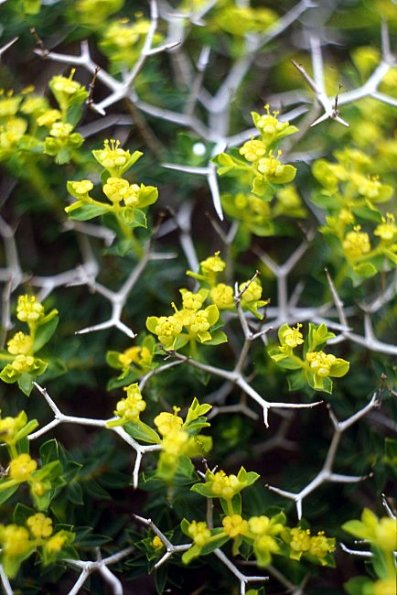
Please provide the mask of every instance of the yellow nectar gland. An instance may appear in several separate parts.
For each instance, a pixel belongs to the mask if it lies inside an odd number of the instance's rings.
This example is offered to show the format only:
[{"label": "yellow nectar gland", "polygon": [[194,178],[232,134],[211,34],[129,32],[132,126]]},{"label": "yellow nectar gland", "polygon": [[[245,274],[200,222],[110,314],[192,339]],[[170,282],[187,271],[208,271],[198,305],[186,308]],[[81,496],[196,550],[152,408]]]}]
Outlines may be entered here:
[{"label": "yellow nectar gland", "polygon": [[159,433],[163,436],[166,436],[172,432],[181,429],[183,422],[182,418],[176,414],[178,410],[176,407],[174,410],[176,413],[172,414],[167,412],[163,412],[158,415],[154,418],[154,423],[158,429]]},{"label": "yellow nectar gland", "polygon": [[31,477],[31,475],[37,468],[37,463],[28,454],[24,453],[19,455],[13,459],[10,463],[9,468],[9,474],[10,478],[20,482],[28,481]]},{"label": "yellow nectar gland", "polygon": [[247,533],[248,529],[248,522],[239,515],[236,514],[232,515],[223,517],[222,524],[225,532],[229,537],[234,538],[239,535],[243,535]]},{"label": "yellow nectar gland", "polygon": [[244,145],[239,149],[239,153],[244,156],[247,161],[251,162],[255,162],[266,154],[266,145],[260,140],[254,140],[254,139],[244,143]]},{"label": "yellow nectar gland", "polygon": [[33,345],[33,341],[31,336],[27,335],[22,332],[17,332],[7,343],[7,349],[10,354],[15,355],[26,355],[30,353],[32,349]]},{"label": "yellow nectar gland", "polygon": [[321,377],[326,377],[330,376],[331,371],[331,367],[336,363],[336,357],[331,354],[327,354],[322,351],[317,352],[308,352],[306,355],[306,359],[309,364],[311,370],[316,374]]},{"label": "yellow nectar gland", "polygon": [[210,541],[211,537],[211,533],[207,526],[205,522],[192,521],[189,526],[188,531],[189,536],[191,537],[196,545],[203,547]]},{"label": "yellow nectar gland", "polygon": [[234,308],[234,295],[232,287],[222,283],[219,283],[210,290],[210,296],[215,305],[221,310],[224,309]]},{"label": "yellow nectar gland", "polygon": [[27,519],[26,523],[31,532],[34,537],[39,538],[47,538],[51,536],[53,532],[52,522],[51,518],[47,517],[42,513],[37,513]]},{"label": "yellow nectar gland", "polygon": [[38,302],[35,296],[26,294],[19,296],[17,306],[17,317],[19,321],[26,322],[36,322],[44,316],[44,308],[40,302]]}]

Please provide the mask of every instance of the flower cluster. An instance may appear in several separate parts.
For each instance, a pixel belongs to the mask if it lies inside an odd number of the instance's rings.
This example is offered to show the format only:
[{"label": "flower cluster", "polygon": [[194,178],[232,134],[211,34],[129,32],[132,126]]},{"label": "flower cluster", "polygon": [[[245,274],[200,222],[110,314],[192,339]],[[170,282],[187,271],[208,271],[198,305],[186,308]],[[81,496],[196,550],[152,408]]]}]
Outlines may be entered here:
[{"label": "flower cluster", "polygon": [[238,555],[243,549],[246,556],[248,552],[254,556],[259,567],[265,567],[272,563],[272,557],[276,555],[295,560],[299,560],[303,557],[314,563],[322,566],[333,565],[332,555],[335,549],[335,539],[327,537],[323,531],[319,531],[316,535],[312,535],[310,529],[303,529],[299,527],[291,528],[286,525],[286,518],[284,513],[277,513],[272,516],[268,516],[264,514],[245,518],[240,512],[223,515],[220,527],[210,529],[204,521],[188,521],[184,519],[181,524],[182,531],[194,541],[191,546],[184,554],[182,559],[186,564],[196,557],[208,554],[228,540],[232,540],[232,549],[233,555]]},{"label": "flower cluster", "polygon": [[366,154],[356,149],[347,149],[335,152],[336,162],[334,163],[322,159],[315,162],[312,169],[314,175],[323,187],[313,195],[312,200],[319,206],[327,210],[326,222],[321,231],[328,236],[345,260],[345,266],[338,275],[348,275],[356,285],[365,279],[395,266],[397,262],[397,246],[396,242],[397,228],[394,215],[389,212],[383,213],[380,209],[379,205],[390,200],[393,194],[392,186],[381,181],[379,177],[371,174],[371,161]]},{"label": "flower cluster", "polygon": [[[0,423],[5,421],[9,429],[9,435],[6,441],[11,459],[8,468],[8,473],[0,479],[0,492],[8,496],[16,491],[21,484],[28,483],[32,499],[36,507],[40,510],[45,510],[48,506],[54,494],[54,489],[64,483],[61,477],[62,468],[59,460],[46,463],[39,468],[37,461],[25,452],[20,453],[16,445],[37,426],[37,421],[33,420],[27,424],[18,431],[13,430],[8,417],[4,420],[0,420]],[[18,421],[18,417],[14,423]]]},{"label": "flower cluster", "polygon": [[6,363],[0,374],[0,379],[9,384],[17,382],[24,394],[29,394],[32,387],[33,379],[44,373],[48,365],[47,361],[39,358],[35,355],[48,341],[56,329],[58,322],[58,312],[54,309],[46,314],[43,306],[34,295],[26,294],[19,296],[16,309],[16,318],[28,326],[29,335],[19,330],[7,341],[7,352],[0,353],[0,359]]},{"label": "flower cluster", "polygon": [[132,383],[141,377],[154,367],[154,362],[153,362],[156,345],[154,338],[149,334],[141,339],[140,344],[129,347],[122,352],[116,351],[108,351],[106,355],[106,360],[109,366],[117,370],[121,371],[118,377],[110,381],[108,385],[109,389],[117,388]]},{"label": "flower cluster", "polygon": [[[288,380],[291,389],[302,388],[306,383],[314,390],[332,393],[332,377],[342,377],[349,371],[349,362],[332,354],[326,353],[320,348],[336,335],[328,331],[324,324],[316,325],[310,323],[307,335],[305,340],[301,330],[302,326],[299,322],[294,328],[285,323],[278,330],[279,345],[268,349],[269,356],[282,368],[292,371]],[[294,350],[300,347],[303,352],[302,357]]]},{"label": "flower cluster", "polygon": [[[136,61],[140,55],[143,45],[150,28],[150,21],[142,16],[137,16],[133,23],[127,19],[120,19],[111,22],[104,32],[101,41],[99,45],[104,54],[109,58],[112,72],[118,72],[127,68],[132,68]],[[163,37],[160,33],[156,32],[154,36],[152,44],[155,46],[162,41]]]},{"label": "flower cluster", "polygon": [[231,175],[239,174],[249,180],[251,185],[250,192],[266,201],[271,201],[275,193],[275,187],[292,182],[296,174],[296,168],[289,164],[284,164],[281,160],[282,153],[279,149],[274,155],[274,149],[278,142],[285,137],[295,133],[298,129],[287,122],[281,122],[278,118],[278,112],[270,113],[270,106],[265,106],[266,113],[261,115],[252,111],[252,118],[259,135],[259,139],[251,139],[243,144],[236,155],[223,153],[214,158],[220,175],[227,174]]},{"label": "flower cluster", "polygon": [[211,438],[200,433],[202,429],[209,426],[205,416],[212,407],[206,404],[200,405],[195,397],[184,418],[179,415],[180,408],[174,407],[173,413],[165,411],[161,412],[154,418],[153,423],[157,431],[140,419],[140,415],[147,407],[137,383],[124,387],[127,397],[118,401],[114,413],[116,418],[107,422],[107,427],[112,428],[121,425],[133,438],[159,446],[160,454],[157,469],[157,476],[166,482],[171,484],[182,460],[206,455],[210,451],[212,444]]},{"label": "flower cluster", "polygon": [[75,536],[73,532],[62,529],[55,533],[54,532],[52,519],[39,512],[27,517],[24,525],[11,524],[7,525],[0,525],[1,563],[6,574],[12,579],[18,571],[21,564],[25,559],[31,556],[34,552],[38,551],[43,564],[46,565],[70,555],[70,547],[74,540]]},{"label": "flower cluster", "polygon": [[127,251],[131,249],[137,251],[137,246],[133,234],[133,229],[137,227],[146,227],[146,216],[144,210],[158,199],[158,191],[155,187],[142,184],[131,183],[122,177],[124,173],[138,161],[143,154],[139,151],[131,152],[120,147],[120,141],[112,139],[104,142],[103,149],[93,150],[92,154],[101,167],[105,170],[102,177],[103,181],[102,189],[107,201],[99,200],[92,197],[90,193],[94,188],[93,183],[87,179],[66,182],[69,194],[76,200],[64,210],[74,219],[84,221],[100,216],[110,214],[116,220],[122,236],[127,242],[123,250]]}]

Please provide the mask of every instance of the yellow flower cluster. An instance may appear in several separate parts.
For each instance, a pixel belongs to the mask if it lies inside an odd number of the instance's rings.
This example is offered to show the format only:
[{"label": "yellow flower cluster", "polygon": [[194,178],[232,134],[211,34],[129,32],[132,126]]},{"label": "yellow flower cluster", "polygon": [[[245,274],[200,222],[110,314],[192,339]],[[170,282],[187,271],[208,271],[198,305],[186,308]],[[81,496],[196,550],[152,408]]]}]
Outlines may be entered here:
[{"label": "yellow flower cluster", "polygon": [[127,392],[127,397],[118,401],[114,413],[124,422],[129,422],[138,423],[140,414],[146,409],[146,403],[143,399],[138,384],[134,383],[122,389]]},{"label": "yellow flower cluster", "polygon": [[331,354],[327,354],[321,350],[317,352],[308,352],[306,355],[306,360],[309,364],[310,369],[316,374],[321,377],[326,377],[331,375],[331,369],[335,364],[337,360],[335,356]]},{"label": "yellow flower cluster", "polygon": [[1,558],[3,568],[8,576],[12,578],[17,572],[20,564],[24,560],[40,547],[45,563],[56,559],[66,543],[71,543],[74,538],[74,534],[68,531],[62,530],[53,535],[53,526],[52,519],[46,516],[42,513],[37,513],[26,518],[25,527],[14,524],[5,526],[0,524],[0,536]]},{"label": "yellow flower cluster", "polygon": [[357,225],[352,231],[348,232],[343,242],[343,248],[346,255],[349,259],[354,260],[359,258],[364,255],[369,253],[371,249],[370,240],[369,235],[365,232],[361,231],[361,226]]},{"label": "yellow flower cluster", "polygon": [[179,336],[182,336],[183,344],[196,341],[203,343],[210,341],[212,337],[210,329],[219,320],[219,311],[215,303],[202,309],[200,309],[208,293],[208,290],[201,290],[195,294],[187,290],[181,290],[183,307],[180,311],[172,304],[175,312],[172,316],[150,317],[146,320],[146,325],[149,331],[157,335],[161,344],[167,349],[173,349]]},{"label": "yellow flower cluster", "polygon": [[145,368],[149,367],[152,361],[152,355],[147,347],[143,346],[135,346],[127,349],[123,352],[119,354],[119,362],[123,367],[127,367],[134,364],[141,368]]},{"label": "yellow flower cluster", "polygon": [[107,138],[104,142],[104,148],[92,152],[95,158],[102,167],[110,172],[123,170],[131,156],[130,152],[121,148],[119,140],[111,139],[109,141]]},{"label": "yellow flower cluster", "polygon": [[17,437],[19,431],[26,426],[27,422],[27,417],[26,412],[22,411],[15,417],[10,417],[0,418],[0,437],[1,441],[7,444],[11,445],[15,444]]},{"label": "yellow flower cluster", "polygon": [[289,126],[289,122],[281,122],[278,118],[279,112],[274,110],[272,115],[270,112],[270,105],[265,105],[266,114],[260,115],[255,124],[257,128],[265,138],[272,139],[276,137],[281,133],[287,130]]},{"label": "yellow flower cluster", "polygon": [[309,555],[318,559],[323,565],[327,555],[335,550],[335,539],[326,537],[324,531],[320,531],[315,535],[312,536],[310,530],[297,527],[289,530],[289,536],[290,556],[292,559],[299,560],[302,555]]},{"label": "yellow flower cluster", "polygon": [[194,543],[200,547],[207,545],[211,538],[211,533],[206,523],[202,522],[192,521],[189,525],[188,529],[187,529],[189,536],[193,539]]},{"label": "yellow flower cluster", "polygon": [[29,454],[23,453],[14,458],[10,463],[9,468],[9,474],[10,478],[16,482],[21,483],[30,480],[32,474],[37,468],[37,462],[31,458]]},{"label": "yellow flower cluster", "polygon": [[302,323],[298,323],[295,327],[290,328],[287,324],[280,328],[279,337],[282,348],[293,349],[298,346],[304,343],[303,334],[299,331],[302,327]]},{"label": "yellow flower cluster", "polygon": [[37,538],[47,538],[53,534],[52,518],[47,517],[42,513],[37,513],[27,519],[26,523],[30,530],[33,536]]},{"label": "yellow flower cluster", "polygon": [[378,236],[385,242],[390,242],[394,240],[397,235],[397,226],[395,223],[395,216],[390,213],[386,213],[386,217],[382,217],[382,223],[377,226],[374,231],[374,235]]},{"label": "yellow flower cluster", "polygon": [[240,514],[226,515],[222,520],[222,524],[225,532],[230,538],[235,538],[240,535],[247,535],[249,527],[248,521],[243,519]]},{"label": "yellow flower cluster", "polygon": [[10,354],[15,355],[27,355],[31,353],[33,345],[33,340],[31,336],[27,335],[22,332],[17,332],[7,343],[7,349]]}]

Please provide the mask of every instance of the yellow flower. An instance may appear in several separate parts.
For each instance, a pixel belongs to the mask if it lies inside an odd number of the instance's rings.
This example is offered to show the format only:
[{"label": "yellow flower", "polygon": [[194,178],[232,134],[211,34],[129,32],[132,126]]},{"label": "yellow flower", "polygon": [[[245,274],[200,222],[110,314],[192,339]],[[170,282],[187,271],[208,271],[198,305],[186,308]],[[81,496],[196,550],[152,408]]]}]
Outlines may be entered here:
[{"label": "yellow flower", "polygon": [[65,139],[70,135],[73,130],[73,126],[70,124],[62,122],[54,122],[49,132],[49,133],[52,137],[61,139]]},{"label": "yellow flower", "polygon": [[[310,530],[308,529],[305,530],[297,527],[290,530],[290,534],[292,538],[290,544],[289,544],[294,553],[298,553],[297,554],[309,551],[311,543],[311,539]],[[291,557],[295,557],[293,553]]]},{"label": "yellow flower", "polygon": [[257,279],[253,279],[252,281],[248,281],[240,284],[239,287],[240,292],[242,292],[241,298],[241,302],[243,306],[249,304],[254,303],[260,300],[262,295],[262,287],[260,283]]},{"label": "yellow flower", "polygon": [[131,156],[130,152],[121,148],[120,145],[120,141],[112,139],[110,140],[106,139],[104,142],[104,149],[93,151],[93,155],[100,165],[108,170],[123,168]]},{"label": "yellow flower", "polygon": [[164,544],[158,535],[155,535],[152,540],[152,545],[154,549],[159,550],[163,549],[165,547]]},{"label": "yellow flower", "polygon": [[208,290],[201,290],[196,293],[194,293],[185,289],[179,289],[182,296],[182,305],[184,309],[194,310],[195,311],[199,310],[202,306],[208,294]]},{"label": "yellow flower", "polygon": [[115,412],[114,413],[125,421],[130,421],[135,423],[139,421],[140,413],[145,410],[146,404],[142,396],[137,383],[135,383],[123,388],[127,393],[127,398],[118,401]]},{"label": "yellow flower", "polygon": [[297,323],[296,327],[292,327],[292,328],[285,324],[280,327],[279,333],[279,337],[281,345],[292,349],[304,343],[303,334],[300,331],[300,327],[301,329],[303,324]]},{"label": "yellow flower", "polygon": [[36,296],[26,294],[19,296],[17,306],[17,317],[20,321],[29,323],[36,322],[41,319],[44,315],[44,308],[41,303],[37,301]]},{"label": "yellow flower", "polygon": [[189,525],[187,531],[189,536],[193,539],[194,543],[200,547],[207,545],[211,538],[211,533],[206,523],[202,522],[192,521]]},{"label": "yellow flower", "polygon": [[25,355],[30,354],[33,346],[33,341],[31,336],[27,335],[22,332],[17,332],[7,343],[7,349],[10,354],[15,355]]},{"label": "yellow flower", "polygon": [[17,355],[11,364],[11,366],[15,372],[22,373],[28,372],[33,370],[35,364],[35,360],[33,356],[29,356],[20,354],[22,355]]},{"label": "yellow flower", "polygon": [[0,100],[0,118],[8,118],[15,115],[18,111],[19,105],[22,99],[21,96],[13,96],[11,91],[9,96],[3,97]]},{"label": "yellow flower", "polygon": [[37,122],[38,126],[45,126],[49,128],[53,127],[52,126],[56,121],[61,119],[62,115],[60,111],[56,109],[50,109],[48,110],[47,110],[37,118],[36,122]]},{"label": "yellow flower", "polygon": [[16,556],[20,556],[26,553],[31,547],[31,543],[29,540],[29,534],[26,528],[13,524],[0,527],[0,542],[2,545],[3,555],[12,557]]},{"label": "yellow flower", "polygon": [[72,181],[68,183],[74,195],[81,196],[81,197],[85,196],[92,190],[94,186],[92,182],[90,180],[84,179],[85,180],[76,181]]},{"label": "yellow flower", "polygon": [[361,226],[355,226],[353,231],[348,232],[343,242],[343,248],[348,258],[355,259],[360,257],[365,254],[369,253],[371,249],[370,241],[369,237],[367,233],[361,231]]},{"label": "yellow flower", "polygon": [[269,153],[269,157],[263,158],[259,160],[257,167],[258,171],[263,175],[267,177],[273,177],[277,178],[282,176],[284,172],[285,167],[277,158],[270,154]]},{"label": "yellow flower", "polygon": [[31,491],[33,495],[40,497],[44,495],[46,491],[47,491],[52,487],[49,483],[47,484],[43,482],[37,481],[33,481],[31,484]]},{"label": "yellow flower", "polygon": [[390,578],[380,579],[373,584],[373,588],[372,595],[395,595],[396,591],[396,580],[394,576]]},{"label": "yellow flower", "polygon": [[71,96],[78,92],[82,87],[78,82],[73,80],[73,76],[75,72],[75,69],[72,69],[69,77],[67,78],[63,76],[59,75],[60,76],[54,76],[52,80],[52,87],[54,91],[67,95]]},{"label": "yellow flower", "polygon": [[25,412],[21,411],[16,417],[6,417],[0,420],[0,440],[8,444],[15,444],[16,434],[27,424],[27,417]]},{"label": "yellow flower", "polygon": [[27,519],[26,523],[30,530],[33,536],[37,538],[46,538],[52,535],[53,531],[52,524],[52,519],[46,516],[42,513],[37,513]]},{"label": "yellow flower", "polygon": [[264,135],[269,137],[273,137],[279,134],[285,130],[289,127],[289,122],[281,122],[276,118],[280,112],[274,111],[272,116],[270,110],[269,104],[265,105],[266,114],[261,115],[257,120],[256,125],[257,129]]},{"label": "yellow flower", "polygon": [[314,556],[321,560],[329,553],[332,553],[335,549],[335,539],[325,537],[324,532],[320,531],[316,536],[311,537],[309,553]]},{"label": "yellow flower", "polygon": [[106,196],[113,202],[117,203],[124,199],[127,195],[129,191],[130,187],[128,181],[120,178],[113,177],[109,177],[103,187],[103,191]]},{"label": "yellow flower", "polygon": [[218,250],[214,255],[200,262],[200,266],[203,273],[214,273],[221,272],[226,268],[226,264],[219,255],[220,253]]},{"label": "yellow flower", "polygon": [[258,535],[265,534],[268,532],[271,523],[270,518],[264,515],[256,516],[252,517],[248,520],[248,524],[250,532],[254,535]]},{"label": "yellow flower", "polygon": [[56,553],[60,551],[63,547],[65,543],[67,540],[67,535],[66,535],[61,532],[59,532],[53,536],[44,544],[44,548],[50,553]]},{"label": "yellow flower", "polygon": [[222,523],[225,532],[229,537],[234,538],[239,535],[243,535],[247,533],[248,527],[248,522],[241,517],[241,515],[235,514],[229,516],[225,516],[222,521]]},{"label": "yellow flower", "polygon": [[397,234],[397,226],[395,223],[395,218],[393,214],[387,212],[386,217],[382,217],[382,223],[377,226],[374,231],[374,235],[379,237],[385,241],[392,241]]},{"label": "yellow flower", "polygon": [[244,486],[240,483],[236,475],[232,474],[228,476],[222,471],[216,472],[210,480],[211,484],[211,489],[214,496],[227,500],[231,500]]},{"label": "yellow flower", "polygon": [[[171,346],[174,342],[175,338],[182,332],[182,325],[178,318],[174,316],[162,316],[160,317],[149,317],[147,321],[147,325],[150,331],[159,336],[159,340],[163,345],[167,347]],[[152,319],[155,324],[151,325]],[[150,328],[148,325],[149,322]]]},{"label": "yellow flower", "polygon": [[23,453],[14,458],[10,463],[9,468],[9,474],[10,478],[15,480],[19,482],[23,482],[27,481],[31,479],[31,475],[37,468],[37,463],[31,458],[29,454]]},{"label": "yellow flower", "polygon": [[132,363],[142,368],[145,368],[150,366],[152,359],[151,353],[147,347],[134,346],[134,347],[129,348],[119,355],[119,361],[122,366],[126,367],[132,364]]},{"label": "yellow flower", "polygon": [[168,460],[176,459],[184,453],[189,441],[189,436],[187,432],[183,430],[179,429],[174,429],[166,434],[163,439],[162,444],[162,448],[165,454],[170,456]]},{"label": "yellow flower", "polygon": [[306,359],[309,364],[311,370],[316,374],[321,377],[326,377],[330,376],[332,367],[336,362],[337,358],[331,354],[327,354],[322,351],[317,352],[308,352],[306,355]]},{"label": "yellow flower", "polygon": [[245,142],[243,146],[239,149],[239,153],[244,156],[247,161],[252,162],[256,161],[265,155],[267,149],[265,144],[260,140],[251,140],[246,142]]},{"label": "yellow flower", "polygon": [[210,296],[215,305],[221,310],[224,309],[230,309],[234,307],[234,295],[233,288],[223,283],[219,283],[210,290]]},{"label": "yellow flower", "polygon": [[158,429],[159,433],[163,436],[166,436],[171,433],[182,428],[183,423],[183,419],[177,415],[178,410],[177,407],[173,414],[167,412],[163,412],[158,415],[154,418],[154,423]]}]

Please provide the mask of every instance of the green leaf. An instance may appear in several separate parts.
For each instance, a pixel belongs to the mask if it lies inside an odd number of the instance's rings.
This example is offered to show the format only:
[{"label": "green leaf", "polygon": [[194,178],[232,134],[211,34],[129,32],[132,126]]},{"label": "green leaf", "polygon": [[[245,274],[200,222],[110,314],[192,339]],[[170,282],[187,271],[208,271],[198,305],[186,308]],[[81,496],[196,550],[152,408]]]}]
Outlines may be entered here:
[{"label": "green leaf", "polygon": [[105,206],[107,205],[102,206],[95,204],[84,204],[77,209],[72,211],[72,213],[70,207],[66,207],[65,210],[68,214],[71,212],[70,217],[72,219],[80,221],[86,221],[107,213],[111,210],[111,207]]},{"label": "green leaf", "polygon": [[228,338],[226,334],[223,331],[219,330],[220,331],[211,332],[211,339],[205,342],[205,345],[210,345],[214,346],[222,344],[228,342]]},{"label": "green leaf", "polygon": [[145,213],[141,210],[136,208],[128,207],[123,207],[119,214],[121,221],[129,227],[132,228],[140,227],[147,228],[147,221]]},{"label": "green leaf", "polygon": [[375,266],[371,263],[369,262],[365,262],[367,263],[361,263],[353,267],[354,272],[358,275],[365,278],[369,278],[372,277],[377,274],[377,270]]},{"label": "green leaf", "polygon": [[128,434],[136,440],[153,444],[160,444],[161,440],[159,436],[156,431],[142,421],[137,422],[139,423],[127,423],[124,427]]},{"label": "green leaf", "polygon": [[40,350],[50,339],[55,332],[59,322],[59,317],[55,316],[46,323],[42,325],[40,325],[37,329],[35,338],[33,348],[34,353]]},{"label": "green leaf", "polygon": [[19,485],[12,486],[3,490],[1,488],[1,484],[2,482],[0,480],[0,505],[1,505],[9,499],[18,489]]},{"label": "green leaf", "polygon": [[29,396],[32,390],[33,386],[33,382],[34,378],[28,373],[24,373],[19,376],[19,377],[17,382],[19,387],[23,393],[27,396]]},{"label": "green leaf", "polygon": [[51,462],[59,460],[60,456],[59,449],[59,445],[55,439],[50,439],[40,446],[40,456],[43,466]]},{"label": "green leaf", "polygon": [[366,577],[362,576],[358,576],[351,579],[343,585],[346,591],[349,595],[363,595],[367,592],[367,588],[373,583]]}]

